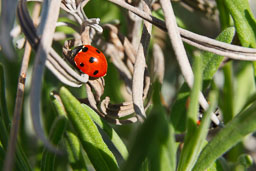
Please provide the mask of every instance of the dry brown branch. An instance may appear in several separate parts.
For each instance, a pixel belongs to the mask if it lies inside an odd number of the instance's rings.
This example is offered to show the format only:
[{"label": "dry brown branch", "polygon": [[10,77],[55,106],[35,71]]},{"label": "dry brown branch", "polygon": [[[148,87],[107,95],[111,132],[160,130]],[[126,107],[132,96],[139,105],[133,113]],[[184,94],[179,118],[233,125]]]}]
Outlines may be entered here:
[{"label": "dry brown branch", "polygon": [[36,132],[38,137],[42,140],[46,147],[52,150],[57,152],[56,148],[49,142],[44,133],[44,131],[41,125],[40,120],[40,110],[41,92],[43,72],[44,70],[45,64],[49,51],[50,51],[54,33],[57,20],[58,19],[61,0],[51,1],[50,2],[46,0],[45,2],[44,0],[43,7],[41,17],[41,21],[39,29],[39,35],[43,35],[40,37],[42,37],[38,46],[36,54],[32,77],[30,95],[30,106],[34,128],[35,132]]},{"label": "dry brown branch", "polygon": [[[174,13],[170,1],[166,0],[160,0],[160,3],[162,7],[165,17],[166,24],[168,32],[168,34],[172,44],[176,58],[180,67],[182,74],[189,87],[191,88],[193,87],[194,77],[192,69],[187,56],[186,53],[185,49],[180,36]],[[209,105],[202,92],[200,92],[199,101],[200,105],[202,106],[204,110],[208,110],[207,109]],[[217,125],[221,124],[217,116],[213,113],[211,117],[212,121]]]},{"label": "dry brown branch", "polygon": [[[83,83],[84,83],[88,81],[88,76],[84,75],[80,75],[76,72],[58,55],[53,48],[51,48],[46,62],[46,65],[59,80],[63,82],[63,83],[73,87],[80,87],[82,82]],[[40,40],[38,35],[37,35],[35,26],[32,23],[27,10],[26,1],[20,1],[20,2],[17,9],[17,14],[22,30],[26,36],[26,37],[30,43],[33,48],[33,49],[37,50],[38,44]]]},{"label": "dry brown branch", "polygon": [[153,46],[153,50],[154,66],[154,80],[156,80],[156,79],[162,84],[164,79],[165,65],[164,66],[165,62],[164,55],[162,50],[159,45],[155,43]]},{"label": "dry brown branch", "polygon": [[[143,92],[144,78],[144,74],[146,74],[145,70],[147,66],[146,65],[146,58],[149,44],[151,36],[152,26],[151,24],[145,21],[144,24],[141,39],[137,53],[135,62],[133,75],[132,90],[132,94],[134,106],[134,109],[137,115],[139,121],[142,122],[146,117],[143,101]],[[143,9],[146,13],[151,14],[151,11],[149,6],[149,2],[142,1],[143,7]]]},{"label": "dry brown branch", "polygon": [[15,10],[13,10],[13,7],[16,7],[16,5],[18,1],[16,0],[6,0],[8,1],[2,0],[1,3],[1,10],[0,31],[1,48],[5,54],[8,60],[14,60],[15,58],[14,49],[12,45],[11,44],[12,40],[11,39],[10,30],[12,29],[15,17]]},{"label": "dry brown branch", "polygon": [[[10,133],[10,138],[8,142],[8,147],[4,165],[4,170],[12,170],[13,164],[13,160],[15,152],[19,128],[21,117],[23,106],[24,93],[26,77],[27,70],[30,58],[31,51],[32,49],[29,43],[27,42],[25,46],[25,49],[21,66],[21,68],[18,81],[17,91],[15,105],[13,117],[11,130]],[[32,19],[33,17],[33,21],[37,22],[39,14],[40,14],[40,5],[36,3],[34,7],[33,14]]]},{"label": "dry brown branch", "polygon": [[[179,31],[183,41],[187,42],[187,43],[200,49],[214,53],[219,55],[228,57],[232,59],[239,60],[252,61],[256,61],[256,49],[248,48],[243,47],[229,44],[212,39],[205,36],[202,36],[181,28],[179,28]],[[130,5],[123,1],[119,0],[109,0],[109,1],[122,7],[132,12],[156,26],[163,30],[163,31],[167,31],[167,29],[164,21],[161,20],[148,14],[137,8]]]},{"label": "dry brown branch", "polygon": [[[92,86],[93,79],[90,83],[90,87],[87,86],[88,95],[88,99],[90,103],[90,106],[97,110],[100,115],[108,120],[113,123],[120,124],[135,122],[137,121],[136,117],[132,115],[134,113],[133,106],[125,103],[117,105],[108,104],[108,99],[100,101],[100,96],[103,95],[98,92],[104,91],[104,82],[98,82],[96,85]],[[109,27],[112,32],[112,43],[104,43],[103,45],[105,48],[105,52],[111,56],[116,66],[122,66],[124,67],[119,67],[120,71],[127,71],[123,74],[127,76],[130,75],[127,80],[127,87],[131,87],[131,73],[127,68],[124,62],[124,50],[134,54],[127,55],[129,62],[133,65],[135,59],[134,58],[135,54],[132,50],[128,50],[131,44],[126,37],[118,40],[118,36],[125,37],[120,35],[114,27],[110,26]],[[79,76],[76,77],[72,72],[74,72],[62,58],[51,48],[50,49],[49,54],[47,58],[46,65],[57,77],[62,82],[72,86],[76,86],[78,82],[78,85],[83,82],[83,77]],[[18,8],[18,15],[21,20],[22,28],[26,35],[29,39],[34,48],[37,48],[38,46],[39,39],[37,35],[33,30],[36,30],[33,25],[23,23],[29,23],[29,18],[28,14],[24,10],[24,3],[22,8]],[[76,39],[72,40],[66,42],[63,48],[63,53],[68,59],[70,55],[72,46],[73,47],[81,44],[83,37],[77,37]],[[144,95],[143,99],[145,99],[148,93],[150,82],[148,78],[146,78],[145,81]],[[115,116],[111,116],[112,111],[119,111]],[[124,120],[121,118],[125,116],[130,116]],[[126,38],[126,44],[127,45],[123,45]],[[91,88],[91,98],[89,92]],[[89,33],[85,33],[88,35],[86,37],[88,38]],[[126,109],[130,107],[131,110]],[[100,89],[97,87],[101,87]],[[133,67],[132,65],[132,71]]]},{"label": "dry brown branch", "polygon": [[[86,89],[88,98],[80,101],[87,104],[91,107],[102,117],[108,121],[115,124],[123,124],[132,123],[137,121],[136,115],[134,113],[133,105],[132,101],[127,101],[120,104],[110,104],[110,98],[108,97],[101,99],[101,97],[104,91],[104,81],[103,77],[98,79],[89,80],[89,81],[86,85]],[[102,27],[110,30],[109,35],[110,33],[110,42],[105,42],[100,38],[98,38],[97,43],[98,47],[101,47],[107,56],[110,56],[113,63],[116,66],[120,73],[121,77],[125,82],[127,89],[129,95],[131,79],[132,79],[131,74],[125,63],[126,59],[133,65],[131,67],[133,71],[134,65],[134,60],[135,53],[129,40],[118,32],[116,26],[109,24],[107,24]],[[150,80],[146,73],[145,76],[143,86],[144,87],[143,92],[143,102],[147,98],[150,85]],[[74,43],[66,43],[67,47],[64,49],[71,49],[72,46],[74,46]],[[63,54],[67,55],[70,53],[66,50]]]}]

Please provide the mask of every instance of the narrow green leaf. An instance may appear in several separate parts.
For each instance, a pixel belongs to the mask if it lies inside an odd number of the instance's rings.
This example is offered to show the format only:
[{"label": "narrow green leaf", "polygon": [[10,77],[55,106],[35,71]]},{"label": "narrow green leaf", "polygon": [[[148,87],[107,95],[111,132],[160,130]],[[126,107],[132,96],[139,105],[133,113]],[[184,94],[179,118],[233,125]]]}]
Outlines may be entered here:
[{"label": "narrow green leaf", "polygon": [[223,114],[224,123],[226,123],[230,121],[235,115],[234,108],[234,88],[233,71],[232,62],[228,62],[223,68],[224,76],[224,81],[223,94],[222,99],[224,100],[220,100],[220,104]]},{"label": "narrow green leaf", "polygon": [[84,104],[81,104],[88,113],[94,122],[107,134],[111,141],[120,153],[123,158],[123,159],[127,159],[128,155],[128,153],[127,149],[125,145],[119,136],[113,128],[108,124],[93,110],[88,106]]},{"label": "narrow green leaf", "polygon": [[226,28],[231,26],[232,24],[232,19],[228,10],[225,5],[225,2],[222,0],[216,0],[217,5],[219,12],[219,17],[221,25],[222,30],[224,30]]},{"label": "narrow green leaf", "polygon": [[[256,21],[254,16],[250,8],[250,6],[248,0],[225,0],[225,3],[229,11],[233,18],[234,22],[238,35],[240,41],[242,45],[242,46],[256,48]],[[256,71],[255,73],[256,67],[256,62],[253,62],[254,72],[254,77],[256,77]]]},{"label": "narrow green leaf", "polygon": [[254,162],[252,156],[251,156],[248,154],[244,154],[240,155],[238,159],[238,163],[242,165],[246,168],[248,168],[253,165]]},{"label": "narrow green leaf", "polygon": [[[216,55],[216,54],[208,52],[204,52],[201,56],[203,57],[203,80],[211,80],[219,68],[219,67],[222,62],[224,58],[223,56]],[[235,28],[233,27],[228,27],[221,32],[216,39],[222,42],[229,43],[231,43],[235,34]]]},{"label": "narrow green leaf", "polygon": [[210,94],[209,97],[210,101],[210,105],[207,111],[204,115],[200,125],[194,132],[194,135],[187,139],[185,138],[184,146],[183,150],[185,155],[184,156],[183,158],[182,154],[180,159],[184,166],[183,167],[184,170],[192,170],[193,167],[196,162],[199,155],[201,151],[205,144],[206,137],[208,132],[208,130],[210,123],[211,114],[214,110],[216,107],[217,96],[217,92],[213,90]]},{"label": "narrow green leaf", "polygon": [[21,170],[32,171],[30,164],[28,160],[28,158],[19,142],[17,145],[16,156],[17,163],[16,165],[18,166],[15,166]]},{"label": "narrow green leaf", "polygon": [[[163,108],[161,107],[154,107],[149,115],[145,121],[140,127],[134,137],[131,149],[127,161],[126,161],[122,170],[124,171],[139,170],[141,167],[147,156],[151,157],[151,158],[155,156],[159,156],[158,152],[160,147],[160,145],[165,144],[166,141],[168,141],[168,137],[170,136],[169,132],[167,119],[166,119],[164,114],[165,112]],[[158,157],[154,158],[159,162],[153,163],[155,168],[159,168],[160,166],[160,162]]]},{"label": "narrow green leaf", "polygon": [[186,120],[187,125],[187,129],[186,138],[190,138],[193,134],[195,127],[196,129],[197,124],[199,109],[199,94],[201,90],[202,86],[202,60],[200,57],[196,56],[195,55],[194,66],[193,64],[194,81],[193,86],[190,95],[190,100],[187,115],[187,122]]},{"label": "narrow green leaf", "polygon": [[175,137],[175,133],[173,127],[172,129],[172,125],[169,124],[169,137],[166,143],[162,144],[162,149],[160,157],[161,157],[160,164],[160,170],[164,170],[175,171],[176,169],[176,149],[177,151],[174,135]]},{"label": "narrow green leaf", "polygon": [[256,48],[256,21],[250,7],[248,0],[225,0],[226,7],[227,7],[234,21],[235,26],[238,34],[239,40],[240,40],[242,45],[246,47],[251,47]]},{"label": "narrow green leaf", "polygon": [[0,167],[1,165],[0,169],[2,169],[3,164],[4,166],[5,152],[3,148],[1,144],[0,147]]},{"label": "narrow green leaf", "polygon": [[219,160],[219,159],[212,164],[209,168],[205,169],[205,171],[230,171],[231,168],[226,164],[229,164],[225,161],[226,166],[223,166],[223,165],[222,161],[223,161],[226,159],[222,158],[223,160]]},{"label": "narrow green leaf", "polygon": [[234,118],[207,144],[201,153],[193,170],[197,171],[198,170],[203,170],[209,167],[214,161],[228,150],[238,143],[240,141],[248,134],[255,131],[256,129],[256,102],[254,102],[249,108],[239,114]]},{"label": "narrow green leaf", "polygon": [[[177,146],[175,142],[174,130],[172,127],[172,125],[167,123],[167,120],[166,115],[162,115],[162,114],[166,114],[161,106],[158,106],[161,108],[157,108],[152,111],[153,112],[157,112],[158,110],[157,116],[162,117],[160,115],[164,116],[163,119],[164,119],[161,123],[167,127],[168,127],[168,132],[164,134],[163,135],[168,139],[165,141],[157,141],[162,138],[159,137],[155,137],[156,140],[154,140],[155,145],[151,149],[150,148],[148,153],[149,169],[150,171],[161,170],[175,171],[176,169],[176,156]],[[160,133],[162,131],[160,130],[159,130]],[[163,131],[165,132],[165,130],[161,130]]]},{"label": "narrow green leaf", "polygon": [[186,105],[187,101],[189,96],[190,90],[187,84],[185,82],[180,89],[176,99],[174,103],[171,108],[171,112],[170,119],[174,128],[176,133],[184,132],[186,128],[186,119],[187,117],[186,112],[187,114]]},{"label": "narrow green leaf", "polygon": [[4,120],[1,116],[3,115],[0,115],[0,131],[1,129],[0,137],[0,141],[4,149],[7,150],[8,143],[8,139],[9,135],[8,136],[7,130],[4,123]]},{"label": "narrow green leaf", "polygon": [[256,92],[254,92],[247,100],[245,104],[242,108],[242,110],[244,110],[255,101],[256,101]]},{"label": "narrow green leaf", "polygon": [[234,105],[234,113],[236,114],[241,111],[242,108],[245,104],[247,100],[255,91],[255,83],[254,79],[252,63],[250,62],[240,62],[240,67],[241,67],[237,75],[236,74],[237,85],[235,90]]},{"label": "narrow green leaf", "polygon": [[3,120],[7,130],[9,131],[11,126],[11,122],[9,116],[7,108],[6,100],[5,87],[6,83],[5,85],[4,69],[2,65],[0,63],[0,108]]},{"label": "narrow green leaf", "polygon": [[71,132],[68,131],[66,134],[65,138],[65,142],[67,150],[69,163],[71,164],[72,169],[77,170],[83,171],[87,171],[88,170],[86,165],[85,158],[85,157],[82,150],[80,149],[82,148],[80,144],[79,140],[76,135],[75,135]]},{"label": "narrow green leaf", "polygon": [[60,96],[63,103],[68,114],[68,116],[77,134],[79,139],[89,158],[96,170],[100,170],[105,171],[109,170],[112,171],[118,170],[118,166],[115,158],[111,151],[110,151],[105,143],[102,138],[96,126],[93,122],[88,114],[88,112],[84,110],[84,109],[80,103],[66,88],[62,87],[60,90]]},{"label": "narrow green leaf", "polygon": [[[87,168],[85,160],[84,153],[80,144],[79,140],[76,135],[69,131],[66,131],[65,137],[66,151],[67,149],[68,159],[70,164],[72,168],[72,169],[76,170],[85,171],[87,170]],[[64,107],[62,102],[58,94],[57,94],[53,92],[51,94],[51,101],[54,106],[54,108],[58,114],[58,116],[67,116],[67,114]]]},{"label": "narrow green leaf", "polygon": [[[184,147],[181,153],[180,160],[178,164],[178,171],[189,170],[191,170],[195,162],[198,152],[199,151],[201,146],[200,142],[204,142],[202,141],[204,140],[199,138],[201,134],[197,134],[197,137],[196,135],[197,129],[197,125],[199,105],[198,101],[201,88],[202,84],[202,77],[201,62],[202,62],[200,57],[195,57],[194,66],[193,64],[194,78],[194,82],[193,87],[191,91],[190,101],[188,110],[187,125],[187,130],[185,138]],[[200,141],[199,143],[198,141],[199,139]]]},{"label": "narrow green leaf", "polygon": [[[190,90],[186,83],[184,83],[179,91],[178,95],[174,104],[172,105],[171,116],[170,118],[174,127],[177,133],[178,132],[184,132],[186,127],[186,123],[185,121],[187,116],[186,115],[186,105]],[[204,87],[208,87],[209,80],[211,80],[218,69],[220,65],[224,58],[224,57],[212,53],[206,52],[205,52],[201,55],[200,55],[203,59],[203,73]],[[232,40],[235,34],[235,31],[234,27],[231,27],[224,29],[216,39],[223,42],[230,43],[231,43]]]},{"label": "narrow green leaf", "polygon": [[59,117],[60,116],[67,116],[67,114],[64,107],[62,102],[58,94],[54,93],[56,92],[51,92],[50,94],[51,102],[54,107],[55,110]]},{"label": "narrow green leaf", "polygon": [[214,161],[216,168],[216,170],[219,171],[229,171],[231,169],[229,164],[225,158],[223,157],[218,158],[215,162]]},{"label": "narrow green leaf", "polygon": [[[0,107],[0,142],[5,152],[7,151],[8,145],[9,134],[8,131],[10,130],[11,122],[8,114],[6,102],[5,91],[5,82],[3,66],[0,64]],[[28,170],[28,171],[32,170],[27,158],[27,157],[23,151],[22,147],[20,145],[18,141],[17,145],[15,157],[15,167],[20,170]],[[1,169],[2,165],[0,168]]]},{"label": "narrow green leaf", "polygon": [[164,130],[159,130],[160,132],[164,132],[166,126],[168,129],[168,131],[167,135],[163,134],[163,136],[167,138],[167,141],[157,141],[156,148],[153,148],[155,149],[150,151],[152,151],[149,156],[150,164],[151,162],[151,167],[148,168],[152,170],[166,170],[175,171],[176,169],[176,154],[177,148],[175,140],[175,132],[173,126],[170,121],[168,124],[166,111],[164,108],[161,103],[161,94],[160,96],[161,88],[161,83],[157,81],[155,81],[153,85],[153,94],[152,99],[154,107],[152,111],[153,114],[154,114],[153,112],[159,112],[155,114],[157,115],[162,119],[161,123],[163,127],[161,128]]},{"label": "narrow green leaf", "polygon": [[[67,122],[67,118],[64,116],[60,116],[56,118],[52,126],[50,133],[50,139],[53,144],[56,145],[59,143],[62,138],[63,135],[66,129]],[[54,166],[55,162],[55,158],[56,154],[52,152],[45,148],[43,152],[43,154],[41,164],[41,170],[44,171],[53,171],[55,170]]]}]

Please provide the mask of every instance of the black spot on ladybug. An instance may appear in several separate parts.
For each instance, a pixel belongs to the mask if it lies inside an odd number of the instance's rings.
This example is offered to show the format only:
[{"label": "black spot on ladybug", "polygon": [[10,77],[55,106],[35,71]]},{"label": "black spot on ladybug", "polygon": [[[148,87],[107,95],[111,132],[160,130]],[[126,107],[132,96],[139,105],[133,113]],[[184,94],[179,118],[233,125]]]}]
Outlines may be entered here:
[{"label": "black spot on ladybug", "polygon": [[97,61],[98,60],[94,57],[90,57],[89,62],[92,63]]},{"label": "black spot on ladybug", "polygon": [[80,66],[83,67],[84,65],[84,63],[80,63]]},{"label": "black spot on ladybug", "polygon": [[95,70],[93,74],[94,75],[95,75],[100,71],[96,70]]},{"label": "black spot on ladybug", "polygon": [[88,51],[88,47],[83,47],[82,50],[82,52],[87,52]]},{"label": "black spot on ladybug", "polygon": [[96,52],[100,54],[100,52],[97,48],[96,51]]}]

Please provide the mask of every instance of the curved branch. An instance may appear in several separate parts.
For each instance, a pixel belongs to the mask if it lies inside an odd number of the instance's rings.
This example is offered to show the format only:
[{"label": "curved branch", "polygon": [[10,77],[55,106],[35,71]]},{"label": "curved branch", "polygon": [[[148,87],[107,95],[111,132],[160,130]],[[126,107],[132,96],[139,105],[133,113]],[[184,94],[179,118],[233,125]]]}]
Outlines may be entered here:
[{"label": "curved branch", "polygon": [[49,141],[46,137],[43,129],[40,122],[40,105],[42,80],[44,68],[48,53],[51,47],[52,42],[56,24],[58,18],[61,1],[61,0],[52,1],[46,0],[44,2],[43,11],[41,15],[40,31],[42,31],[42,37],[37,50],[35,61],[33,69],[30,96],[30,105],[33,123],[35,131],[37,135],[43,142],[46,146],[48,148],[52,150],[53,151],[58,152],[58,151]]},{"label": "curved branch", "polygon": [[[248,48],[243,47],[229,44],[212,39],[205,36],[199,35],[184,29],[180,28],[178,28],[180,34],[183,41],[202,50],[204,50],[223,56],[233,59],[238,60],[252,61],[256,61],[256,49]],[[167,32],[167,30],[165,22],[153,16],[146,13],[138,8],[134,7],[130,5],[124,1],[118,0],[107,0],[126,9],[130,11],[144,19],[163,30],[163,31]]]}]

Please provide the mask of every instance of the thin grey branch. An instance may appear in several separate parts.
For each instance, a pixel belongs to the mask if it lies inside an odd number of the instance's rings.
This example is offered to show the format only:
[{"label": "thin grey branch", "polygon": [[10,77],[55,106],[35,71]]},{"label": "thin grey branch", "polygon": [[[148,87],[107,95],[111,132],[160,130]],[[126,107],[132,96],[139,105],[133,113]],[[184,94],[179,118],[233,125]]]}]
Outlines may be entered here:
[{"label": "thin grey branch", "polygon": [[[137,115],[138,119],[138,120],[142,122],[145,118],[146,116],[143,101],[143,95],[144,77],[146,65],[146,58],[149,44],[151,36],[152,26],[150,23],[145,21],[144,24],[141,39],[137,53],[135,63],[133,76],[132,89],[132,96],[134,105],[134,109]],[[142,2],[143,6],[143,10],[150,14],[151,14],[151,11],[149,5],[147,5],[143,0]]]},{"label": "thin grey branch", "polygon": [[46,147],[47,147],[53,151],[57,152],[58,150],[49,142],[44,133],[40,120],[40,109],[41,93],[42,81],[45,63],[49,52],[50,51],[55,28],[59,14],[60,4],[61,4],[61,0],[57,0],[53,1],[45,0],[43,3],[43,8],[41,16],[41,21],[39,30],[43,34],[38,34],[43,36],[42,37],[37,51],[34,65],[33,70],[31,86],[30,97],[30,105],[33,123],[35,132],[36,132],[38,137],[42,140]]},{"label": "thin grey branch", "polygon": [[[166,0],[160,0],[160,3],[162,7],[164,14],[169,37],[171,41],[178,63],[185,80],[190,88],[192,88],[193,87],[194,77],[192,69],[187,56],[186,53],[184,46],[182,42],[181,37],[179,33],[178,27],[176,23],[176,19],[170,1]],[[200,92],[199,101],[200,104],[206,111],[208,107],[209,106],[207,102],[202,93],[203,92]],[[213,113],[211,118],[213,122],[217,125],[221,124],[218,118],[215,114],[214,115]]]},{"label": "thin grey branch", "polygon": [[2,49],[6,56],[9,60],[14,60],[15,58],[14,49],[11,42],[12,42],[11,36],[10,33],[11,29],[12,29],[15,17],[15,10],[12,10],[16,5],[18,1],[16,0],[2,0],[1,3],[1,11],[0,30],[0,37]]},{"label": "thin grey branch", "polygon": [[12,170],[16,145],[19,128],[22,110],[23,101],[24,95],[25,84],[26,76],[27,69],[31,51],[31,46],[28,44],[30,43],[26,43],[21,69],[18,82],[17,91],[16,97],[15,106],[13,117],[11,130],[10,135],[10,139],[8,142],[8,147],[4,165],[4,170]]},{"label": "thin grey branch", "polygon": [[153,46],[153,50],[154,66],[154,79],[156,79],[161,83],[163,83],[165,70],[165,61],[163,52],[161,48],[158,44],[155,43]]},{"label": "thin grey branch", "polygon": [[[88,76],[82,76],[76,72],[57,54],[53,48],[50,48],[50,50],[47,59],[46,66],[50,68],[47,69],[50,69],[54,75],[58,78],[65,84],[71,86],[77,87],[81,86],[82,83],[86,83],[88,80]],[[39,37],[36,32],[36,29],[31,20],[27,10],[26,1],[20,1],[19,5],[17,9],[17,15],[19,19],[22,30],[26,36],[26,37],[34,49],[36,50],[40,41]],[[68,76],[71,76],[72,78],[68,77]],[[67,77],[66,79],[65,76],[67,76]]]},{"label": "thin grey branch", "polygon": [[[32,49],[29,43],[27,42],[25,46],[25,49],[23,57],[19,76],[18,81],[17,92],[16,96],[14,112],[13,116],[12,125],[10,133],[10,138],[8,142],[8,147],[4,165],[4,170],[12,170],[13,166],[14,157],[16,146],[21,117],[23,106],[24,93],[25,87],[26,75],[30,58],[31,51]],[[40,13],[40,5],[36,3],[34,7],[33,13],[32,15],[33,21],[37,21],[38,17]]]},{"label": "thin grey branch", "polygon": [[[181,28],[178,28],[183,41],[187,42],[187,43],[200,49],[208,51],[222,56],[224,55],[229,58],[237,60],[256,61],[256,49],[248,48],[243,47],[229,44],[212,39],[205,36],[202,36]],[[109,0],[109,1],[122,7],[134,13],[144,19],[150,22],[164,31],[167,31],[166,25],[165,25],[164,21],[152,16],[137,8],[130,5],[124,1],[118,0]]]}]

